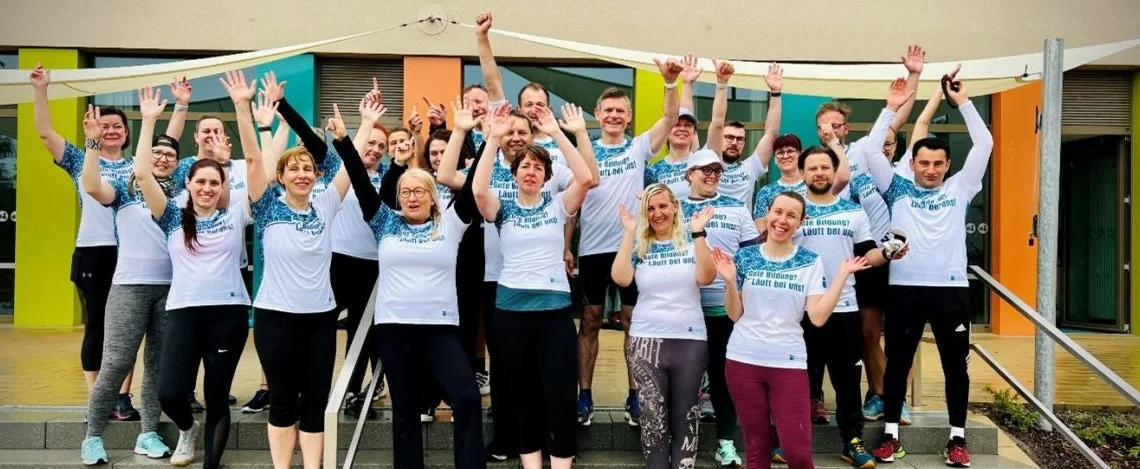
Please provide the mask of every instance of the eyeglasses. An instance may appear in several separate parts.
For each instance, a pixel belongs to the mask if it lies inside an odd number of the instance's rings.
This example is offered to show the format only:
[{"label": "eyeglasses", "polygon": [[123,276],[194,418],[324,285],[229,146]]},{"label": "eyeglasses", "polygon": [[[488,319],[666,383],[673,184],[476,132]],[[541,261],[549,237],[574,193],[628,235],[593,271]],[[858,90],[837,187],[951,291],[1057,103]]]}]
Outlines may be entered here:
[{"label": "eyeglasses", "polygon": [[413,189],[401,189],[399,192],[400,197],[404,199],[410,199],[413,195],[417,199],[423,199],[428,193],[426,189],[422,188],[417,188]]},{"label": "eyeglasses", "polygon": [[746,137],[740,136],[736,136],[724,135],[724,139],[728,142],[732,142],[743,143],[746,139]]},{"label": "eyeglasses", "polygon": [[179,156],[175,153],[171,152],[167,152],[160,150],[156,149],[152,149],[151,152],[152,157],[156,159],[165,159],[169,161],[176,161]]},{"label": "eyeglasses", "polygon": [[781,150],[776,152],[775,154],[777,158],[791,158],[797,156],[798,152],[793,149],[787,149]]},{"label": "eyeglasses", "polygon": [[848,124],[845,122],[843,123],[834,123],[830,124],[832,130],[838,130],[842,128]]},{"label": "eyeglasses", "polygon": [[707,166],[699,168],[699,169],[704,176],[721,175],[724,171],[722,167],[716,166]]}]

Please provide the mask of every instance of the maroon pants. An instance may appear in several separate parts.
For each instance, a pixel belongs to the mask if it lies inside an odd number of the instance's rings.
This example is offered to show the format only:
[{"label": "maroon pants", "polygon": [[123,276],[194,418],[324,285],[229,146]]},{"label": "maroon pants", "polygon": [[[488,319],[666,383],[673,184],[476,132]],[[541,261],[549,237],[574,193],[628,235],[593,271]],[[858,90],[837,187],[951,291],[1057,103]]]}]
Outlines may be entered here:
[{"label": "maroon pants", "polygon": [[787,369],[758,366],[739,362],[728,359],[725,368],[728,387],[737,411],[746,449],[746,469],[769,469],[771,465],[770,455],[773,443],[771,424],[774,422],[789,469],[813,469],[812,454],[812,434],[807,371],[803,369]]}]

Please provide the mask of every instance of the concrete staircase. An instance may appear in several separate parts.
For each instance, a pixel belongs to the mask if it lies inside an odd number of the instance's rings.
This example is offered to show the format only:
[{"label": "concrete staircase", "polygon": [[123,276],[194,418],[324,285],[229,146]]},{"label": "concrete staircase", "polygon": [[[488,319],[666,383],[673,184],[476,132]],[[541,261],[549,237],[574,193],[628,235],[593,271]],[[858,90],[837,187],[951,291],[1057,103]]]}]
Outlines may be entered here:
[{"label": "concrete staircase", "polygon": [[[84,410],[76,407],[60,408],[0,407],[0,469],[45,469],[82,467],[79,461],[79,447],[85,435]],[[580,457],[575,465],[581,467],[644,468],[638,430],[628,427],[619,411],[598,411],[592,426],[579,432]],[[907,456],[890,467],[899,469],[945,467],[939,453],[943,450],[948,433],[945,413],[919,413],[914,414],[914,424],[902,430]],[[267,415],[234,413],[223,467],[248,469],[271,469],[266,431]],[[136,422],[111,422],[107,427],[104,437],[112,469],[170,467],[167,460],[153,460],[131,453],[140,425]],[[967,436],[975,468],[1016,469],[1032,467],[998,456],[998,429],[984,417],[972,416],[967,426]],[[354,468],[392,467],[391,419],[382,411],[381,418],[366,423]],[[423,425],[426,465],[431,468],[453,467],[451,424],[446,421],[446,413],[441,413],[438,421]],[[848,468],[839,458],[840,444],[837,427],[833,424],[814,427],[813,447],[817,468]],[[714,467],[715,428],[710,424],[702,424],[698,467]],[[342,417],[338,432],[338,445],[343,451],[348,447],[355,422]],[[177,440],[177,427],[164,419],[157,430],[171,447]],[[865,438],[870,445],[879,441],[883,426],[878,422],[866,425]],[[497,468],[518,468],[518,460],[488,465]],[[486,439],[490,437],[492,422],[484,421]],[[299,453],[293,464],[300,468]],[[200,454],[197,461],[192,467],[201,467]],[[738,441],[738,447],[743,455],[743,444]]]}]

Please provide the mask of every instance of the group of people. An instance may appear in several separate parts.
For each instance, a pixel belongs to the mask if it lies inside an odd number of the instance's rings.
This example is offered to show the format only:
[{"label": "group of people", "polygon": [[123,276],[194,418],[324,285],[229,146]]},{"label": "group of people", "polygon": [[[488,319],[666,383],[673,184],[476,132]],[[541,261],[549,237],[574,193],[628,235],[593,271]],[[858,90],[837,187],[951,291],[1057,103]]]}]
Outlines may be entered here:
[{"label": "group of people", "polygon": [[[47,104],[48,70],[32,71],[37,128],[52,156],[75,182],[83,207],[73,276],[102,347],[84,342],[84,369],[92,372],[87,436],[80,450],[85,465],[108,461],[101,436],[144,336],[146,344],[138,453],[186,466],[194,459],[196,441],[204,437],[204,468],[218,468],[230,428],[228,395],[252,315],[253,338],[268,389],[269,440],[274,467],[289,468],[298,440],[306,469],[320,467],[324,418],[334,365],[337,313],[348,308],[351,332],[375,288],[374,324],[365,340],[366,360],[382,363],[391,398],[395,467],[423,467],[421,421],[443,398],[453,410],[455,467],[475,468],[516,455],[527,468],[572,466],[579,428],[593,423],[592,381],[607,289],[619,291],[629,378],[626,420],[640,431],[648,468],[692,467],[696,457],[701,394],[709,397],[716,426],[718,463],[811,468],[812,424],[831,420],[821,398],[824,368],[832,381],[844,460],[859,469],[905,456],[899,426],[909,420],[904,403],[908,375],[925,323],[931,323],[946,376],[950,427],[945,462],[952,467],[970,466],[965,434],[969,324],[965,244],[965,209],[980,189],[994,141],[954,72],[943,79],[947,100],[963,114],[973,145],[961,170],[950,178],[948,143],[925,133],[943,96],[941,88],[929,101],[896,164],[896,134],[911,113],[925,52],[912,45],[902,60],[908,75],[889,84],[885,107],[867,137],[848,143],[850,109],[834,101],[816,113],[818,145],[805,148],[795,135],[780,135],[782,70],[773,64],[765,78],[770,91],[763,137],[748,156],[744,124],[725,120],[733,63],[713,61],[717,85],[705,145],[699,145],[692,88],[702,71],[694,56],[656,61],[665,83],[664,113],[648,131],[630,138],[631,99],[617,87],[602,92],[593,111],[602,135],[591,140],[581,107],[565,104],[557,120],[545,86],[529,82],[510,105],[487,37],[493,18],[486,12],[475,19],[483,85],[469,85],[453,103],[449,130],[444,104],[430,103],[428,139],[418,112],[406,128],[388,129],[378,123],[386,111],[376,83],[357,105],[361,124],[351,138],[337,106],[323,129],[313,127],[291,107],[272,71],[256,83],[237,70],[220,79],[234,104],[243,160],[230,160],[230,141],[217,118],[201,117],[195,131],[198,155],[180,159],[179,141],[191,93],[185,81],[170,85],[177,105],[164,135],[154,125],[167,106],[160,89],[139,90],[140,134],[131,136],[123,111],[90,105],[84,119],[85,150],[67,142],[52,130]],[[262,261],[261,283],[252,293],[243,280],[246,228],[251,225]],[[484,446],[480,393],[488,386],[478,332],[485,324],[494,434]],[[204,364],[205,422],[193,420],[190,403],[200,363]],[[361,392],[362,362],[346,406],[354,415],[371,411],[371,397]],[[162,411],[182,430],[173,451],[154,430]],[[864,419],[886,421],[883,440],[870,451],[862,438]],[[585,298],[576,328],[571,293],[576,230],[576,277]],[[756,190],[773,157],[781,174]],[[738,422],[748,457],[740,458],[734,444]],[[286,150],[288,127],[303,143]],[[865,396],[859,388],[864,369],[870,386]],[[133,136],[135,158],[123,158]]]}]

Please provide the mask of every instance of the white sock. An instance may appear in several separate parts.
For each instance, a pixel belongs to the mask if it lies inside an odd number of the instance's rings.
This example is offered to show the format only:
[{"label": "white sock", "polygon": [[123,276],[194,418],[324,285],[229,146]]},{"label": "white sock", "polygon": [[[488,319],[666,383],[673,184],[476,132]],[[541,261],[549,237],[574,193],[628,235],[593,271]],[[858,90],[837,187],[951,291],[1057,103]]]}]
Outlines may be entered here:
[{"label": "white sock", "polygon": [[950,432],[950,439],[957,437],[964,439],[965,431],[964,427],[951,427]]},{"label": "white sock", "polygon": [[891,423],[887,422],[889,423],[885,423],[884,433],[892,435],[896,439],[900,439],[899,430],[899,423],[895,422],[896,423]]}]

